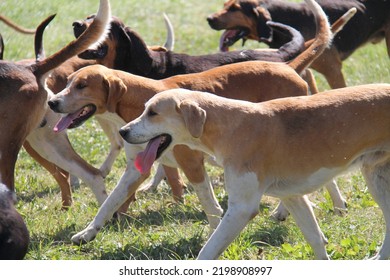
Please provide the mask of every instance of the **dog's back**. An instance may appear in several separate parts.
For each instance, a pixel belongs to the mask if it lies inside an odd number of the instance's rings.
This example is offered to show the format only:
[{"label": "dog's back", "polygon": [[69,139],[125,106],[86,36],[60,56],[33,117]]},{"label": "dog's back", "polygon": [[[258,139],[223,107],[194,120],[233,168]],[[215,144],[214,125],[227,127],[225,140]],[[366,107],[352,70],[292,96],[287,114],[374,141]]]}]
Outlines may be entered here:
[{"label": "dog's back", "polygon": [[[385,38],[385,28],[389,28],[390,18],[390,1],[382,0],[357,1],[355,0],[317,0],[318,4],[322,7],[330,22],[332,24],[350,9],[354,7],[357,9],[357,13],[349,22],[335,37],[333,41],[334,45],[340,53],[342,60],[346,59],[350,55],[358,48],[368,42],[377,42]],[[314,20],[313,14],[309,7],[304,3],[289,3],[284,0],[275,0],[271,1],[258,1],[262,4],[266,2],[265,6],[269,13],[272,20],[289,25],[299,30],[306,40],[312,39],[316,35],[316,30],[313,24]],[[275,48],[279,47],[286,42],[284,38],[278,37],[276,33],[275,36],[269,46]]]}]

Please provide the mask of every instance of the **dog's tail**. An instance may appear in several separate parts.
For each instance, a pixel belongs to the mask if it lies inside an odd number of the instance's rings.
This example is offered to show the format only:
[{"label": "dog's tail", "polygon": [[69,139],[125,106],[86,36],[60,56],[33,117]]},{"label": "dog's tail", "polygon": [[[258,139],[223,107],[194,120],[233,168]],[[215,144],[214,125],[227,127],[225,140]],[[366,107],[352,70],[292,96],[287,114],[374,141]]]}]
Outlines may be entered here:
[{"label": "dog's tail", "polygon": [[[331,29],[333,36],[334,37],[337,33],[341,31],[351,18],[356,14],[357,10],[355,7],[354,7],[349,10],[342,16],[332,24]],[[305,49],[309,47],[314,41],[316,39],[312,39],[305,42]]]},{"label": "dog's tail", "polygon": [[32,67],[34,72],[37,77],[42,77],[47,74],[52,70],[60,65],[67,60],[85,50],[93,44],[97,42],[101,42],[106,36],[108,31],[109,23],[111,16],[111,12],[109,0],[100,0],[99,10],[95,19],[91,25],[76,39],[71,42],[66,46],[59,51],[52,55],[41,61],[36,62]]},{"label": "dog's tail", "polygon": [[317,57],[321,55],[324,50],[331,44],[333,38],[331,29],[326,15],[318,3],[313,0],[304,0],[312,11],[313,11],[316,23],[317,31],[316,36],[312,44],[304,51],[293,60],[288,63],[300,75]]},{"label": "dog's tail", "polygon": [[164,44],[164,48],[165,48],[170,51],[172,51],[174,50],[175,38],[174,29],[170,20],[168,16],[164,13],[163,15],[164,17],[164,21],[166,26],[167,32],[167,36],[166,41]]},{"label": "dog's tail", "polygon": [[333,36],[342,30],[348,21],[356,14],[357,10],[358,9],[354,7],[350,9],[342,16],[336,21],[332,24],[331,29]]},{"label": "dog's tail", "polygon": [[33,29],[27,29],[23,27],[19,26],[15,23],[13,22],[8,18],[2,15],[0,15],[0,21],[4,22],[7,25],[17,31],[24,34],[34,34],[35,32],[35,30]]},{"label": "dog's tail", "polygon": [[42,60],[45,56],[45,54],[43,46],[43,34],[45,29],[49,23],[53,20],[56,15],[57,14],[54,14],[48,17],[37,27],[34,40],[34,45],[36,61],[38,61]]}]

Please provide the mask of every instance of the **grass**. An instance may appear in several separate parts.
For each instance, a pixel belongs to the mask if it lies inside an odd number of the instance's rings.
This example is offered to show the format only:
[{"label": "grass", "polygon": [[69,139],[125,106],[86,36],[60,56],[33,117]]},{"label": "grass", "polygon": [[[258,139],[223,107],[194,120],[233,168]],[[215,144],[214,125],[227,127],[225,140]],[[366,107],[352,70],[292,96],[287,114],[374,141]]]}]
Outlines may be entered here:
[{"label": "grass", "polygon": [[[124,218],[107,224],[94,241],[84,246],[71,245],[70,237],[88,224],[97,212],[98,206],[89,188],[82,183],[73,191],[74,205],[67,211],[62,211],[59,189],[54,179],[22,150],[17,163],[16,175],[16,187],[19,200],[18,207],[26,222],[31,234],[31,246],[26,258],[34,260],[59,259],[194,259],[209,235],[207,223],[196,196],[189,185],[185,197],[185,203],[174,204],[168,187],[164,182],[156,193],[140,194]],[[217,52],[220,33],[210,29],[205,19],[207,15],[221,8],[223,1],[166,0],[158,1],[146,0],[138,1],[111,0],[113,14],[119,16],[130,26],[140,33],[149,45],[163,44],[166,34],[162,16],[163,11],[167,13],[175,28],[176,40],[175,51],[193,54]],[[316,206],[315,211],[322,229],[329,240],[328,252],[333,259],[362,259],[371,256],[383,240],[384,222],[380,211],[368,193],[360,172],[339,178],[340,187],[349,204],[348,212],[344,217],[334,216],[328,194],[323,189],[311,196]],[[284,222],[276,222],[268,217],[276,204],[275,200],[266,197],[261,204],[260,213],[246,228],[224,253],[221,259],[313,259],[313,254],[293,220],[289,218]],[[0,4],[0,9],[3,14],[26,27],[33,28],[48,15],[57,12],[57,16],[45,33],[44,41],[47,54],[51,54],[73,39],[71,23],[97,11],[98,1],[50,0],[27,1],[3,0]],[[376,45],[368,45],[360,49],[344,63],[344,73],[349,85],[379,82],[390,82],[390,61],[387,56],[384,42]],[[99,126],[92,120],[80,128],[69,132],[71,140],[77,151],[93,165],[98,166],[103,162],[108,143]],[[16,60],[33,57],[33,37],[16,33],[0,22],[0,30],[5,42],[5,59]],[[220,169],[209,166],[209,173],[215,185],[216,195],[226,209],[226,194],[223,188],[222,173]],[[125,168],[125,160],[123,152],[116,162],[112,172],[106,180],[108,189],[112,190]],[[321,75],[316,75],[319,86],[323,90],[328,88]],[[246,47],[258,47],[257,42],[249,42]]]}]

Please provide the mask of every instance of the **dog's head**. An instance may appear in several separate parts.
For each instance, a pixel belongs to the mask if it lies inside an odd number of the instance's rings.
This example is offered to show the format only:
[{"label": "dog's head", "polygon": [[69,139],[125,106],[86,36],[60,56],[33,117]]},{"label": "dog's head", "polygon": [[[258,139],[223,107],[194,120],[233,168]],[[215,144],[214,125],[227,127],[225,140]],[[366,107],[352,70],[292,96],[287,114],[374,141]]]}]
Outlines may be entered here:
[{"label": "dog's head", "polygon": [[[87,50],[80,54],[79,55],[80,58],[90,60],[96,60],[98,63],[110,68],[114,68],[119,60],[124,59],[120,56],[122,52],[120,50],[126,50],[128,41],[127,36],[124,31],[125,25],[120,19],[116,17],[112,17],[110,23],[110,30],[107,37],[105,41],[100,44],[97,48]],[[84,20],[77,21],[73,22],[73,31],[76,38],[78,38],[88,27],[93,21],[96,15],[90,15]]]},{"label": "dog's head", "polygon": [[65,129],[78,127],[95,114],[101,114],[105,112],[115,112],[117,104],[127,89],[122,80],[113,75],[111,70],[101,65],[91,65],[83,68],[70,75],[66,88],[62,91],[51,98],[48,103],[51,109],[58,113],[65,114],[57,124],[54,130],[59,132]]},{"label": "dog's head", "polygon": [[268,43],[271,41],[272,35],[272,31],[266,22],[272,20],[271,16],[267,8],[267,0],[229,0],[224,5],[222,10],[207,17],[210,27],[216,30],[226,30],[223,34],[220,41],[220,46],[221,50],[225,50],[236,42],[241,39],[250,39]]},{"label": "dog's head", "polygon": [[160,157],[167,151],[174,146],[178,144],[184,144],[191,145],[198,142],[198,139],[202,136],[206,119],[206,111],[201,108],[196,102],[187,98],[201,93],[180,89],[174,89],[165,91],[156,95],[146,103],[146,107],[142,115],[138,118],[121,128],[120,133],[124,140],[132,144],[139,144],[148,143],[147,147],[144,152],[139,154],[135,162],[137,167],[141,173],[145,173],[149,171],[154,161]]},{"label": "dog's head", "polygon": [[[110,24],[110,31],[105,41],[99,45],[96,49],[89,49],[78,55],[81,59],[95,60],[106,67],[124,71],[140,75],[146,75],[149,73],[152,66],[152,58],[149,51],[163,52],[168,51],[163,47],[158,47],[156,46],[149,48],[142,39],[135,31],[128,27],[126,27],[122,20],[116,17],[112,17]],[[84,31],[93,21],[95,16],[91,15],[82,21],[74,21],[73,26],[74,34],[77,39]]]}]

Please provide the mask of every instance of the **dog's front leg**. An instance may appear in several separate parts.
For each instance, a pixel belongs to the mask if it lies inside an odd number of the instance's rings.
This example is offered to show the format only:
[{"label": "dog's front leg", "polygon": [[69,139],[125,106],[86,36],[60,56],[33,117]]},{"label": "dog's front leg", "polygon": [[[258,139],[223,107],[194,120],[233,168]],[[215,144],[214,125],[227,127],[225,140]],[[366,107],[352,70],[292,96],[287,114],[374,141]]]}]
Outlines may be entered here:
[{"label": "dog's front leg", "polygon": [[73,236],[71,239],[73,243],[80,244],[86,243],[94,239],[99,231],[104,226],[106,222],[112,218],[114,214],[119,208],[127,199],[129,197],[134,194],[140,185],[150,174],[144,174],[142,175],[135,169],[134,164],[128,162],[126,170],[117,185],[99,209],[97,214],[91,223],[82,231]]},{"label": "dog's front leg", "polygon": [[248,223],[253,218],[256,216],[259,210],[259,204],[263,192],[259,185],[256,175],[251,173],[244,174],[236,174],[225,169],[225,175],[226,189],[228,193],[228,209],[218,226],[198,255],[198,259],[202,260],[209,259],[217,259]]},{"label": "dog's front leg", "polygon": [[212,185],[210,181],[207,172],[204,173],[205,178],[203,182],[199,183],[192,183],[195,191],[204,210],[207,216],[210,226],[211,231],[215,230],[220,222],[223,211],[222,207],[219,205],[218,201],[215,196]]},{"label": "dog's front leg", "polygon": [[317,222],[312,208],[311,203],[306,196],[297,196],[293,197],[283,198],[282,202],[288,210],[301,230],[306,240],[311,246],[317,259],[329,259],[329,258],[324,245],[327,244],[327,240],[323,234]]}]

